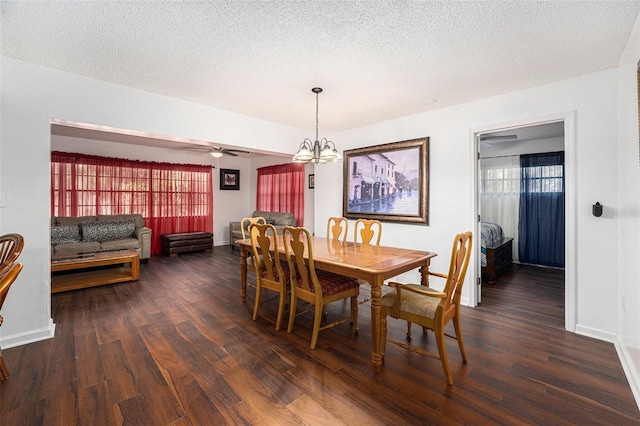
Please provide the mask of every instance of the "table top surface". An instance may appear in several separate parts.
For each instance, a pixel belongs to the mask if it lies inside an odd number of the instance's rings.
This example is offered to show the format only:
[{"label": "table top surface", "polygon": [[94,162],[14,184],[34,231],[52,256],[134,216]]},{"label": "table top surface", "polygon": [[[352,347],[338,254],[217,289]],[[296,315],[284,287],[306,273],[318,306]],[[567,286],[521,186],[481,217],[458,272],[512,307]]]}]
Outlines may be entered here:
[{"label": "table top surface", "polygon": [[[438,254],[420,250],[381,246],[357,244],[352,242],[343,242],[316,236],[312,236],[312,248],[314,261],[318,264],[325,264],[362,270],[374,274],[396,269],[409,265],[414,265],[426,262]],[[251,250],[251,243],[250,239],[236,241],[240,246],[247,250]],[[279,251],[283,252],[282,236],[278,236]]]}]

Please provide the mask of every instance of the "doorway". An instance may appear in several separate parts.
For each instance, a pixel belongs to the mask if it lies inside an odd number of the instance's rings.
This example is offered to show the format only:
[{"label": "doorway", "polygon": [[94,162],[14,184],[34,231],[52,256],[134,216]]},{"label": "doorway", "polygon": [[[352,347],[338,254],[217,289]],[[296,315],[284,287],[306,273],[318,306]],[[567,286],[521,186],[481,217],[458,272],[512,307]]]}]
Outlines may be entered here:
[{"label": "doorway", "polygon": [[[481,223],[484,217],[490,216],[486,210],[483,217],[482,204],[483,199],[481,178],[482,176],[481,159],[491,157],[495,158],[518,157],[522,154],[535,154],[560,151],[564,153],[564,165],[563,188],[565,192],[564,199],[564,236],[563,240],[564,256],[564,328],[570,331],[575,331],[575,251],[569,242],[574,240],[575,230],[571,219],[575,210],[574,189],[575,185],[573,177],[574,171],[574,112],[550,118],[501,126],[495,126],[477,130],[473,134],[473,139],[476,159],[474,176],[476,225],[476,243],[475,281],[477,285],[473,286],[470,298],[470,306],[476,306],[481,303],[482,285],[500,286],[499,277],[494,284],[487,284],[482,281],[482,264]],[[515,262],[519,262],[517,234],[518,217],[512,217],[507,221],[505,237],[515,237],[513,243],[513,257]],[[519,187],[519,160],[517,160],[518,170],[515,177],[518,181],[510,183]],[[502,181],[499,185],[509,184]]]}]

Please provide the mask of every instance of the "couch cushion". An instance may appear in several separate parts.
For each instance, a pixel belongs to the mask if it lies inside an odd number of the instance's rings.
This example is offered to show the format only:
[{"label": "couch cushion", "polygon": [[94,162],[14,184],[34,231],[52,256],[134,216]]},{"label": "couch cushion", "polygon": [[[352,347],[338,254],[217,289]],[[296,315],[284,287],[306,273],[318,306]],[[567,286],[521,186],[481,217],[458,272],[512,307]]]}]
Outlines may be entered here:
[{"label": "couch cushion", "polygon": [[66,243],[81,242],[80,229],[78,225],[59,225],[51,228],[51,244],[56,245]]},{"label": "couch cushion", "polygon": [[126,220],[128,221],[108,222],[100,222],[84,223],[81,225],[83,241],[96,241],[101,242],[111,240],[115,240],[127,238],[135,238],[135,220]]},{"label": "couch cushion", "polygon": [[253,212],[252,217],[262,216],[268,221],[266,222],[275,226],[296,226],[296,221],[292,213],[273,212],[265,211],[259,211],[257,210]]},{"label": "couch cushion", "polygon": [[97,216],[82,216],[80,217],[56,217],[55,220],[56,225],[77,225],[82,223],[93,222],[97,221]]},{"label": "couch cushion", "polygon": [[289,213],[271,212],[269,218],[273,223],[273,225],[288,226],[295,226],[296,221],[293,214]]},{"label": "couch cushion", "polygon": [[124,238],[126,239],[121,239],[105,241],[100,244],[101,251],[119,250],[132,249],[139,249],[140,247],[139,240],[132,238]]},{"label": "couch cushion", "polygon": [[144,220],[141,214],[117,214],[115,215],[101,215],[97,216],[97,222],[114,222],[129,221],[134,220],[136,228],[145,227]]},{"label": "couch cushion", "polygon": [[53,246],[54,254],[70,254],[92,252],[96,252],[100,251],[100,242],[76,242],[74,243],[70,243],[60,244]]}]

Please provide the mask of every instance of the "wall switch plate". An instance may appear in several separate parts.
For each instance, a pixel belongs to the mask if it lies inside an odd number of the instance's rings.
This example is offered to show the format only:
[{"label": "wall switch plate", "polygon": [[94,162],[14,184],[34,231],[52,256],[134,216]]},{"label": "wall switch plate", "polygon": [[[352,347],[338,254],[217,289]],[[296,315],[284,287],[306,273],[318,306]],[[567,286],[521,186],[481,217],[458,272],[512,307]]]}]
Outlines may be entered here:
[{"label": "wall switch plate", "polygon": [[0,208],[2,208],[6,207],[6,192],[0,192]]}]

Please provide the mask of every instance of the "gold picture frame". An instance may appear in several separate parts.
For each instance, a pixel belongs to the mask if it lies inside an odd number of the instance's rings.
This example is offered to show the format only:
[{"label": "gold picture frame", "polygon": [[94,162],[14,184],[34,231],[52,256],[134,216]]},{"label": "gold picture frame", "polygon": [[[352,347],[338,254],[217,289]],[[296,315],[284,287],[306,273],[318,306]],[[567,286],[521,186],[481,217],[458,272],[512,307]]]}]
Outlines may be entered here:
[{"label": "gold picture frame", "polygon": [[344,151],[343,180],[343,216],[350,219],[365,218],[391,222],[402,222],[428,225],[429,175],[429,137],[421,138]]}]

